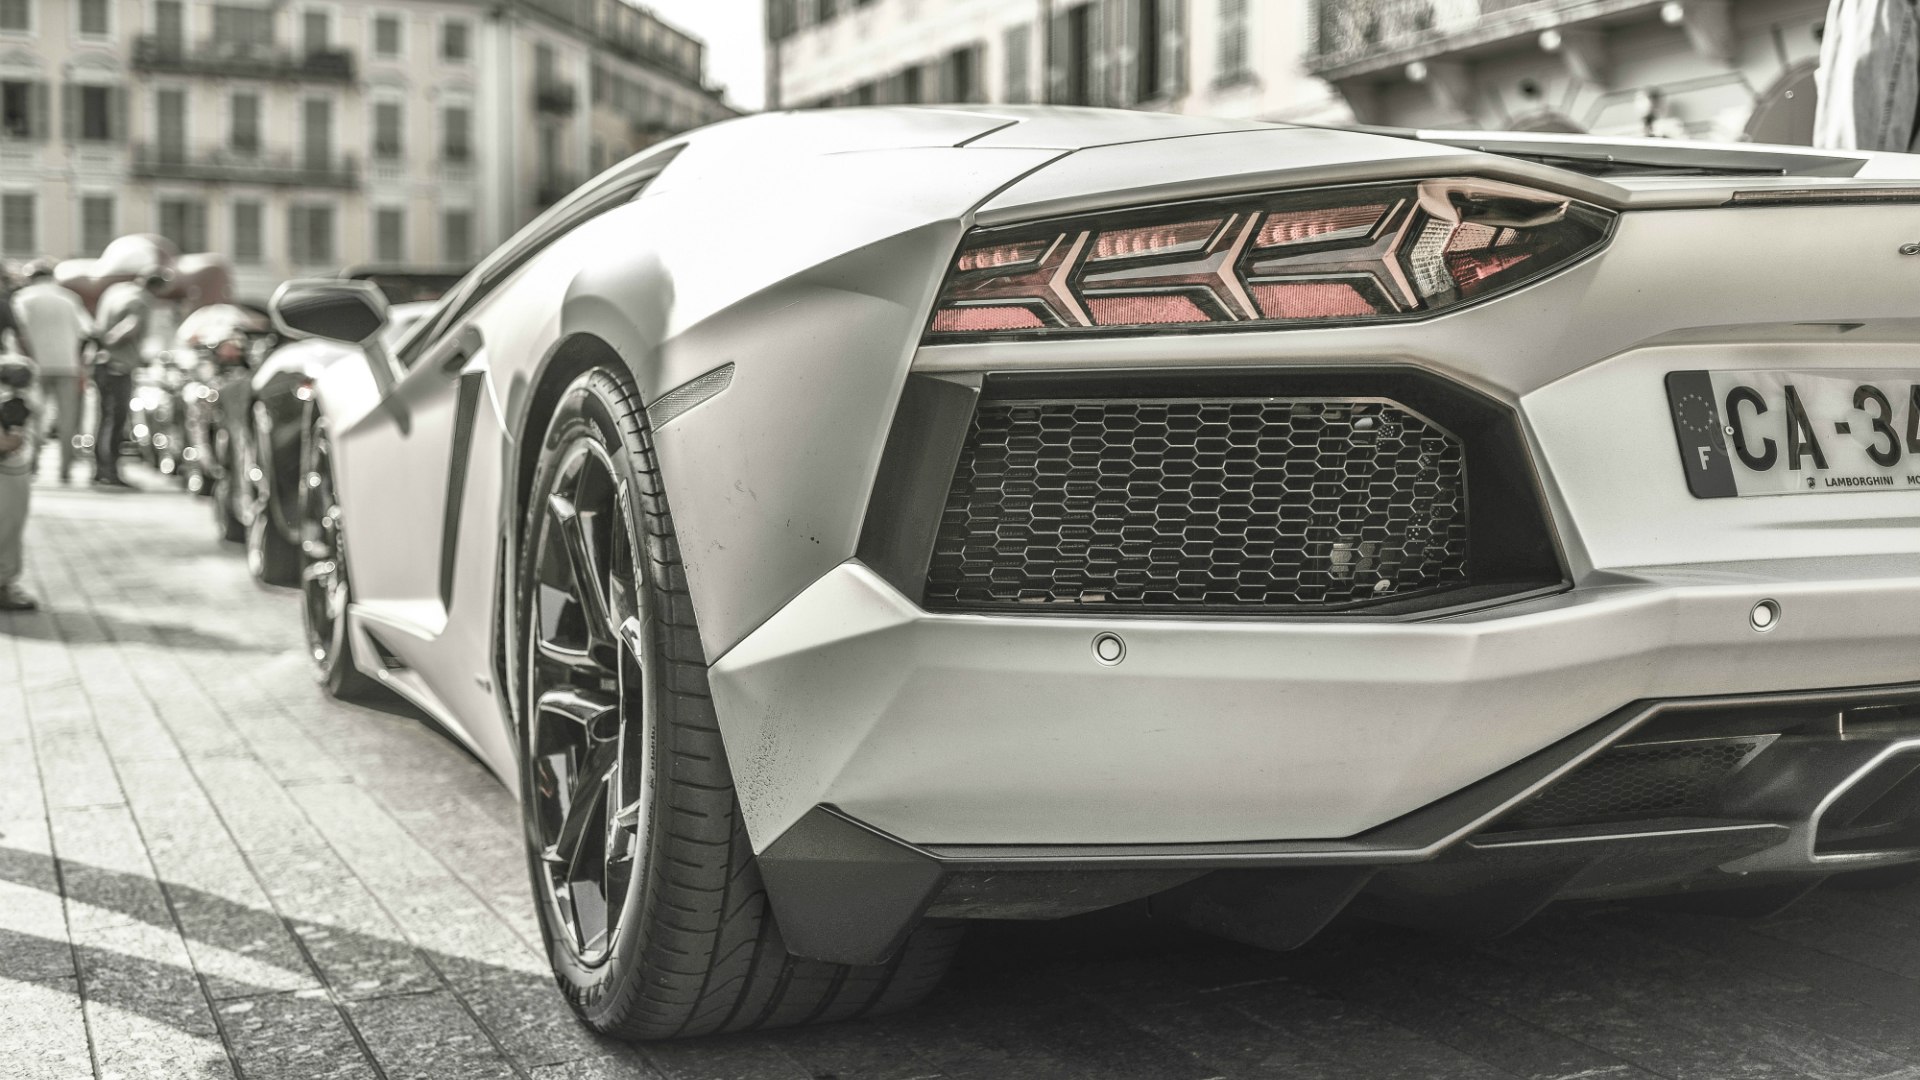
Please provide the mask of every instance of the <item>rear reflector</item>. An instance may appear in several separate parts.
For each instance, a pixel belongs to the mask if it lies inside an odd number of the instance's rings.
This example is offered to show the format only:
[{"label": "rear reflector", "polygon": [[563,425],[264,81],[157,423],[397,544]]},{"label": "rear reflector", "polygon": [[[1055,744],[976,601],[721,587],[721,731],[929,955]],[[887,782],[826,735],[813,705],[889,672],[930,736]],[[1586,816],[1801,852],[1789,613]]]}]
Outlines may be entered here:
[{"label": "rear reflector", "polygon": [[1174,294],[1119,297],[1088,297],[1087,306],[1095,324],[1103,326],[1134,325],[1156,325],[1207,321],[1208,317],[1193,300],[1185,296]]},{"label": "rear reflector", "polygon": [[976,333],[1009,330],[1022,330],[1039,328],[1045,325],[1033,310],[1025,307],[1005,306],[957,307],[943,309],[936,314],[932,328],[934,333]]}]

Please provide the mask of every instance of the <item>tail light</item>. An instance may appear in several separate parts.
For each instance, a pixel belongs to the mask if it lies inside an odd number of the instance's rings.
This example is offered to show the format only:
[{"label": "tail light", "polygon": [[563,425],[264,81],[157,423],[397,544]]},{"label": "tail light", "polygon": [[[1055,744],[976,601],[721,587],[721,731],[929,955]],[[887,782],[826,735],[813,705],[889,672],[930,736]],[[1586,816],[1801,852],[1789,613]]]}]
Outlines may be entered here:
[{"label": "tail light", "polygon": [[975,231],[966,237],[943,287],[926,337],[931,342],[1207,328],[1267,329],[1417,318],[1486,298],[1569,265],[1604,244],[1614,219],[1611,212],[1570,198],[1497,181],[1453,178],[1345,186],[1157,207]]}]

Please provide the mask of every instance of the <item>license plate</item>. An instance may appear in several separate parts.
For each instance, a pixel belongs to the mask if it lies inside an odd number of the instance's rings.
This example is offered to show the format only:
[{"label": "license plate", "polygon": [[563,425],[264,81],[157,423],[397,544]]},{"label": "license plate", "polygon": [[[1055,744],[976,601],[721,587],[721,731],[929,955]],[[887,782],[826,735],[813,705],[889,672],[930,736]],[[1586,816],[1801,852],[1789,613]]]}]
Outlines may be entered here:
[{"label": "license plate", "polygon": [[1698,498],[1711,498],[1920,489],[1920,370],[1859,369],[1810,372],[1785,370],[1677,371],[1667,374],[1668,397],[1690,492]]}]

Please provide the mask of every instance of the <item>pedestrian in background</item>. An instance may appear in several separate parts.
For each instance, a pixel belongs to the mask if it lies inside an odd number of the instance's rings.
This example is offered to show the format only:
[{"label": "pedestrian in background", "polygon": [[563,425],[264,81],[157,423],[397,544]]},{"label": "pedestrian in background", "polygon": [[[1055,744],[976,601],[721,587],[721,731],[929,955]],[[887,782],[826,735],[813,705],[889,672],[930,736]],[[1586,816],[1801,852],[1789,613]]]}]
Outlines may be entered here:
[{"label": "pedestrian in background", "polygon": [[0,356],[4,356],[18,346],[9,346],[9,335],[18,340],[18,331],[11,302],[12,285],[4,269],[0,267]]},{"label": "pedestrian in background", "polygon": [[170,278],[165,270],[156,268],[146,271],[137,282],[120,282],[106,288],[99,303],[99,337],[102,347],[93,372],[98,401],[98,414],[95,429],[95,485],[129,487],[118,472],[119,449],[126,436],[132,397],[134,372],[146,363],[146,345],[154,316],[153,300],[166,286]]},{"label": "pedestrian in background", "polygon": [[34,381],[34,369],[30,359],[0,350],[0,612],[35,610],[37,602],[21,585],[24,534],[31,496],[31,487],[39,441],[40,403]]},{"label": "pedestrian in background", "polygon": [[27,267],[28,285],[14,295],[12,308],[24,351],[33,359],[37,368],[40,396],[53,413],[42,425],[42,430],[59,443],[59,480],[67,484],[83,427],[82,414],[86,376],[82,354],[84,344],[93,332],[92,322],[80,297],[56,281],[52,264],[42,261]]},{"label": "pedestrian in background", "polygon": [[1916,10],[1916,0],[1831,0],[1822,36],[1820,64],[1816,74],[1817,96],[1814,145],[1829,149],[1910,152],[1920,150],[1920,10]]}]

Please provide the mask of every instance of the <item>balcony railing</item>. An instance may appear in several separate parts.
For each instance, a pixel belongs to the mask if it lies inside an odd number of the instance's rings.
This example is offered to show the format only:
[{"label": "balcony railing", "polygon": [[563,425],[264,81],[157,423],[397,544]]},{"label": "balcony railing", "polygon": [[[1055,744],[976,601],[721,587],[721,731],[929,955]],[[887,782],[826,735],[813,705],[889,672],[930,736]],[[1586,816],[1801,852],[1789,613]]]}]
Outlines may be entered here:
[{"label": "balcony railing", "polygon": [[354,56],[345,49],[298,53],[267,44],[245,42],[205,41],[191,45],[146,35],[136,39],[133,57],[133,68],[143,71],[255,79],[351,82],[355,77]]},{"label": "balcony railing", "polygon": [[577,98],[576,88],[572,83],[558,80],[541,80],[536,87],[534,94],[534,103],[537,111],[548,114],[562,116],[571,115],[576,108]]},{"label": "balcony railing", "polygon": [[185,150],[141,144],[133,145],[129,172],[137,178],[223,183],[241,183],[343,189],[358,188],[360,178],[358,163],[352,155],[336,155],[322,162],[284,153],[241,154],[226,150]]},{"label": "balcony railing", "polygon": [[1453,46],[1477,45],[1539,31],[1569,21],[1603,18],[1636,9],[1658,6],[1662,0],[1320,0],[1307,67],[1319,74],[1362,65],[1373,59],[1399,58],[1403,53],[1439,53]]}]

